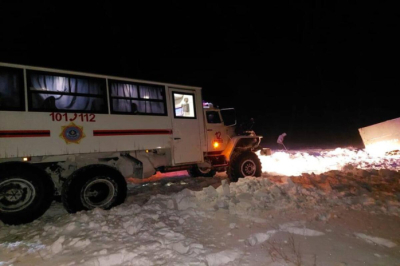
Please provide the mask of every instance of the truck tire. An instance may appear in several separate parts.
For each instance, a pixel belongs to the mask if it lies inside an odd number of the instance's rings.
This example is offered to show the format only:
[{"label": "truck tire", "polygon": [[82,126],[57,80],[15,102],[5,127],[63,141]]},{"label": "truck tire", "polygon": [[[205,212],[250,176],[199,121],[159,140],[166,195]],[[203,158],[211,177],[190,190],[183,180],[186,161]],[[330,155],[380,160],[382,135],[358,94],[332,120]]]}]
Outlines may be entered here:
[{"label": "truck tire", "polygon": [[213,177],[216,173],[216,171],[210,168],[201,168],[197,165],[196,165],[191,168],[187,170],[189,175],[192,177]]},{"label": "truck tire", "polygon": [[31,222],[40,217],[46,212],[52,203],[55,189],[54,184],[50,177],[44,171],[26,163],[18,162],[0,164],[0,219],[4,224],[17,225]]},{"label": "truck tire", "polygon": [[88,165],[90,166],[83,167],[74,172],[64,183],[62,189],[62,201],[65,208],[68,212],[73,213],[84,210],[90,210],[95,208],[99,208],[107,210],[124,202],[127,194],[127,185],[125,180],[121,173],[114,168],[104,165]]},{"label": "truck tire", "polygon": [[257,177],[261,176],[262,171],[261,164],[260,160],[256,154],[250,151],[245,151],[247,152],[237,153],[233,154],[230,162],[228,168],[227,172],[229,179],[233,182],[237,182],[239,178],[247,176],[253,176]]}]

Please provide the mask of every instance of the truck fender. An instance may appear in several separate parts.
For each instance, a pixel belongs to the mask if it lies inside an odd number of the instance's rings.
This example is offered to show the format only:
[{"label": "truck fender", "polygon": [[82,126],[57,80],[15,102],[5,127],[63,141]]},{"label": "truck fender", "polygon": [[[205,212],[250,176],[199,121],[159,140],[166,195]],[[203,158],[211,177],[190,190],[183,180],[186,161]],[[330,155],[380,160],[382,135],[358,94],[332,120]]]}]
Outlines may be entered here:
[{"label": "truck fender", "polygon": [[252,150],[258,147],[262,137],[260,136],[236,136],[231,138],[222,154],[223,154],[228,162],[232,159],[231,158],[232,154],[236,151],[243,151]]}]

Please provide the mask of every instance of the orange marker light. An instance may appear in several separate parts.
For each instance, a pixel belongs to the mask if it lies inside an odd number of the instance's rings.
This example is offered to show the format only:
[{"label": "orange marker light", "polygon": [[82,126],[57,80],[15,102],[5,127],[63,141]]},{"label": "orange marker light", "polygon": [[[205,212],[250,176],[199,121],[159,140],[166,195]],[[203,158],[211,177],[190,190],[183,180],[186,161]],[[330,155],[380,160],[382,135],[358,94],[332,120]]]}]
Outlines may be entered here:
[{"label": "orange marker light", "polygon": [[217,142],[213,142],[213,146],[214,148],[218,148],[219,147],[219,143]]}]

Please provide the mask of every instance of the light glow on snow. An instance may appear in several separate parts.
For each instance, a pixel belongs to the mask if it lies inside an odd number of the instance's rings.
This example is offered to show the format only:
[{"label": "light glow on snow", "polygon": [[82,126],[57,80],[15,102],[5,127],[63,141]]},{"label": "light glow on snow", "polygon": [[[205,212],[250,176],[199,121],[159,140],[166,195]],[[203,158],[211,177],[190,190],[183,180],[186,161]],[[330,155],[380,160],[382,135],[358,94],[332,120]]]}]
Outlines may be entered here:
[{"label": "light glow on snow", "polygon": [[388,152],[400,149],[400,144],[398,139],[394,139],[390,140],[387,140],[381,141],[374,143],[366,145],[366,151],[370,153],[371,154],[379,155],[383,155]]},{"label": "light glow on snow", "polygon": [[346,165],[350,164],[361,169],[370,169],[372,168],[379,169],[383,168],[390,169],[397,167],[396,160],[400,157],[395,155],[391,156],[387,155],[382,155],[374,153],[370,153],[364,150],[359,150],[338,148],[330,151],[325,150],[307,151],[284,151],[274,152],[271,156],[267,156],[258,154],[262,164],[262,171],[265,173],[281,175],[300,175],[303,173],[313,173],[318,174],[333,170],[341,170]]}]

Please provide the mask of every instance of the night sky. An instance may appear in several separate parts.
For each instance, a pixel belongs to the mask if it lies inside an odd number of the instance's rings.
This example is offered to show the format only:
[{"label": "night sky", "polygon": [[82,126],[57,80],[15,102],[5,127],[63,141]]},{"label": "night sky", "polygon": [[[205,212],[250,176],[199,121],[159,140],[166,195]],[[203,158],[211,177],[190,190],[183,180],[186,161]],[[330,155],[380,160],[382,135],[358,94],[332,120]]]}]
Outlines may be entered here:
[{"label": "night sky", "polygon": [[124,6],[114,1],[99,1],[92,5],[77,4],[68,2],[62,5],[45,4],[38,1],[23,2],[19,1],[0,1],[0,61],[69,70],[189,85],[202,86],[204,99],[221,107],[235,107],[240,122],[253,117],[256,123],[253,130],[264,136],[262,147],[279,148],[275,141],[280,133],[287,132],[285,142],[289,148],[314,147],[328,148],[351,145],[355,147],[363,147],[357,128],[400,117],[399,96],[394,96],[400,87],[399,68],[399,11],[384,1],[377,2],[373,5],[366,1],[287,1],[265,1],[263,6],[250,3],[234,4],[165,1],[161,3],[137,4],[133,1]]}]

